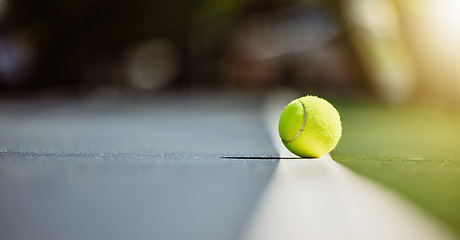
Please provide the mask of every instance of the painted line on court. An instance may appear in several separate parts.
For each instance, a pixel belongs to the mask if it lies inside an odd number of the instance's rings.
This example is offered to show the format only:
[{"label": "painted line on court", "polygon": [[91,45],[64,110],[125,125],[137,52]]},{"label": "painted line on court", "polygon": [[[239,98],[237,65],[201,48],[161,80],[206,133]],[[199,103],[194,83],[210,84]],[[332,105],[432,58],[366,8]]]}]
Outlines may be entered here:
[{"label": "painted line on court", "polygon": [[[392,239],[443,240],[458,239],[449,230],[405,199],[385,188],[363,177],[358,175],[336,162],[327,155],[320,159],[296,159],[290,160],[282,159],[255,209],[242,235],[241,240],[276,240],[319,239],[323,240],[350,239]],[[277,93],[267,100],[266,113],[267,125],[275,145],[281,157],[294,157],[291,153],[286,150],[278,136],[277,129],[278,119],[282,109],[296,95],[291,93]]]}]

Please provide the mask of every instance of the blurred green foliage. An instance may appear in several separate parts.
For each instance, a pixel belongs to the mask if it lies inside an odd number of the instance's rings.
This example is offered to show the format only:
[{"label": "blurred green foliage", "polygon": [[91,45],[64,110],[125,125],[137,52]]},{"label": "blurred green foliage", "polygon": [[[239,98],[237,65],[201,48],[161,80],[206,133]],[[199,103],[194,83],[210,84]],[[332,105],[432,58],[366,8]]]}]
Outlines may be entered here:
[{"label": "blurred green foliage", "polygon": [[247,1],[245,0],[220,0],[216,1],[208,0],[202,0],[198,5],[196,13],[198,19],[201,21],[215,24],[224,21],[229,21],[229,18],[233,17],[237,14],[239,14],[242,9],[244,5]]}]

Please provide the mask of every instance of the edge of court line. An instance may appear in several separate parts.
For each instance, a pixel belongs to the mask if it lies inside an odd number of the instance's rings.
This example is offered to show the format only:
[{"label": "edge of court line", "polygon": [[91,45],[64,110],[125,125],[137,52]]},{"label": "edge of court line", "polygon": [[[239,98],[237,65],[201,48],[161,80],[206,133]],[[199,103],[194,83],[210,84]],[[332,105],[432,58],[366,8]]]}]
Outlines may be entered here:
[{"label": "edge of court line", "polygon": [[[301,159],[295,160],[281,159],[257,206],[242,235],[241,240],[316,239],[389,239],[448,240],[457,238],[450,230],[403,198],[391,191],[355,173],[332,160],[329,154],[320,159],[316,160]],[[277,132],[277,124],[280,113],[286,104],[298,95],[292,92],[276,92],[267,101],[265,117],[272,140],[281,157],[296,157],[282,145]]]}]

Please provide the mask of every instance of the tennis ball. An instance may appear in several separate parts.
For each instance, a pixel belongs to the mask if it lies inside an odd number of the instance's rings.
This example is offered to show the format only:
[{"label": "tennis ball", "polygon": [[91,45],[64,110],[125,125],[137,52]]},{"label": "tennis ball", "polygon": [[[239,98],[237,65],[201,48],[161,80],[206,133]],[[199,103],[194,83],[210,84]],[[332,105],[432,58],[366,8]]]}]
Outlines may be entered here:
[{"label": "tennis ball", "polygon": [[285,108],[280,117],[278,129],[280,137],[283,143],[289,151],[301,157],[309,157],[318,158],[329,152],[335,148],[341,136],[342,130],[340,117],[338,112],[330,103],[323,99],[313,96],[305,96],[292,101]]}]

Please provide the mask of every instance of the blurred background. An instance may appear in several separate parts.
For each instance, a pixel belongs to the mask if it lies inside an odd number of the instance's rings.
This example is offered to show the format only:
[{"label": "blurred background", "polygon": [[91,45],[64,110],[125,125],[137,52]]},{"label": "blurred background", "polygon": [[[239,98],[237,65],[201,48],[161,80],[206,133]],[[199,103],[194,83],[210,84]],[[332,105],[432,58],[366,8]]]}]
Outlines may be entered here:
[{"label": "blurred background", "polygon": [[293,87],[307,93],[371,98],[394,104],[413,102],[439,103],[446,106],[457,106],[460,100],[460,2],[456,0],[336,0],[198,0],[194,1],[180,0],[161,1],[133,0],[128,2],[120,0],[44,0],[39,2],[30,0],[0,0],[0,94],[4,97],[32,95],[54,95],[133,92],[154,93],[161,91],[181,91],[193,89],[218,89],[242,91],[262,91],[283,87]]}]

